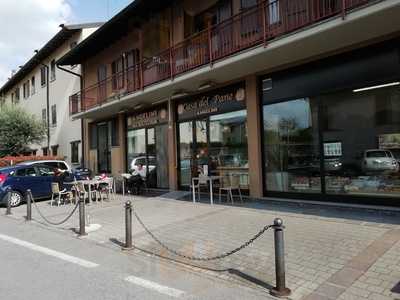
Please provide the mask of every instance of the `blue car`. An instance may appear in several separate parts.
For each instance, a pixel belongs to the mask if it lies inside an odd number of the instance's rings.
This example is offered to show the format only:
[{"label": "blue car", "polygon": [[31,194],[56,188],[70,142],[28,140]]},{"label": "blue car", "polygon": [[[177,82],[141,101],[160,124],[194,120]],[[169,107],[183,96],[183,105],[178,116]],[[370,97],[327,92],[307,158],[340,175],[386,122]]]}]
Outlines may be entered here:
[{"label": "blue car", "polygon": [[31,189],[34,199],[41,199],[50,198],[52,193],[51,184],[57,180],[54,168],[46,165],[34,164],[36,165],[26,164],[22,163],[11,167],[0,168],[0,200],[1,204],[6,204],[7,200],[6,193],[8,188],[11,187],[11,206],[15,207],[25,201],[26,190]]}]

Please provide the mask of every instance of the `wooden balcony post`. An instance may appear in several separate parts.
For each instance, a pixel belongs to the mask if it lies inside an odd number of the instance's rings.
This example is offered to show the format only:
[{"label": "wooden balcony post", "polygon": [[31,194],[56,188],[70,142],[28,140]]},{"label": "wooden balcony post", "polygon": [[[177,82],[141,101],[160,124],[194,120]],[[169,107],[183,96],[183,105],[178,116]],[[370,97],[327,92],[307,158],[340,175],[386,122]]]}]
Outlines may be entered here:
[{"label": "wooden balcony post", "polygon": [[344,21],[346,14],[346,0],[342,0],[342,18]]},{"label": "wooden balcony post", "polygon": [[210,66],[214,65],[213,64],[213,55],[212,50],[213,52],[212,45],[212,33],[211,29],[212,29],[211,21],[212,20],[208,21],[208,38],[209,50],[209,54]]},{"label": "wooden balcony post", "polygon": [[262,1],[261,6],[262,11],[263,25],[263,39],[264,47],[268,46],[267,45],[267,32],[266,15],[266,8],[267,3],[266,1]]},{"label": "wooden balcony post", "polygon": [[140,50],[139,57],[140,55],[139,63],[140,81],[140,89],[143,90],[144,90],[144,78],[143,61],[143,32],[142,27],[139,31],[139,38]]},{"label": "wooden balcony post", "polygon": [[173,54],[173,47],[174,43],[173,36],[174,36],[173,31],[173,10],[171,7],[170,11],[169,34],[169,57],[170,73],[170,77],[172,81],[174,78],[174,73]]}]

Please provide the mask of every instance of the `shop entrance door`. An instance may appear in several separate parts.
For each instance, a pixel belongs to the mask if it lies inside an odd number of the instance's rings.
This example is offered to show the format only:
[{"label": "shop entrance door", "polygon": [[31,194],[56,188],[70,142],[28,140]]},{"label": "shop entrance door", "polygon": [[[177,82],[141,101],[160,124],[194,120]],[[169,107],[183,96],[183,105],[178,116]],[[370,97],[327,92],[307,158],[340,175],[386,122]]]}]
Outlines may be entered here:
[{"label": "shop entrance door", "polygon": [[186,187],[190,186],[192,177],[198,177],[198,175],[208,173],[209,158],[208,151],[209,124],[208,119],[199,120],[179,123],[180,148],[180,184],[182,187]]},{"label": "shop entrance door", "polygon": [[111,154],[109,144],[109,128],[107,123],[103,123],[105,124],[98,124],[97,133],[98,131],[98,171],[101,173],[109,173],[111,172],[110,163],[110,158]]},{"label": "shop entrance door", "polygon": [[132,171],[138,170],[139,166],[144,166],[146,176],[147,186],[151,188],[169,188],[168,167],[167,131],[167,125],[160,125],[155,127],[129,130],[127,139],[128,169]]}]

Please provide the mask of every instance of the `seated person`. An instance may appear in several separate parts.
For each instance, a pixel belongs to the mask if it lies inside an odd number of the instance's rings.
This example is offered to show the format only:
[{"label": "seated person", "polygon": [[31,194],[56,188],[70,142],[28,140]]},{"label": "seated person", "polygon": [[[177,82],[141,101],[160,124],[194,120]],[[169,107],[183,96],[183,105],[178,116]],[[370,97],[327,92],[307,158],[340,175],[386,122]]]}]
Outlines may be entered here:
[{"label": "seated person", "polygon": [[134,194],[139,194],[141,190],[144,185],[144,179],[142,178],[146,178],[146,171],[143,166],[142,164],[138,164],[136,170],[133,170],[132,175],[128,180],[127,183],[128,188],[128,192]]}]

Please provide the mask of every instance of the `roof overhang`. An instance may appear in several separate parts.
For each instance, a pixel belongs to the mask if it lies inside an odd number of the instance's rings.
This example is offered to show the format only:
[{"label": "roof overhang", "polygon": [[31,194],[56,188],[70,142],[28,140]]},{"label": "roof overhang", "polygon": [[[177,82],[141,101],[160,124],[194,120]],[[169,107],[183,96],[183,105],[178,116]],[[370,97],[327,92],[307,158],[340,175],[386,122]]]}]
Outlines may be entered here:
[{"label": "roof overhang", "polygon": [[4,94],[6,93],[22,80],[44,60],[49,56],[64,43],[68,40],[75,34],[85,28],[93,28],[101,26],[104,23],[87,23],[85,24],[66,25],[62,24],[60,25],[61,29],[58,33],[41,48],[37,53],[16,72],[0,89],[0,94]]},{"label": "roof overhang", "polygon": [[78,45],[71,51],[57,61],[57,65],[73,65],[82,63],[95,54],[103,50],[116,41],[120,39],[133,28],[139,27],[142,22],[149,19],[153,14],[169,6],[173,3],[173,0],[154,1],[148,0],[136,0],[107,22],[89,37]]}]

